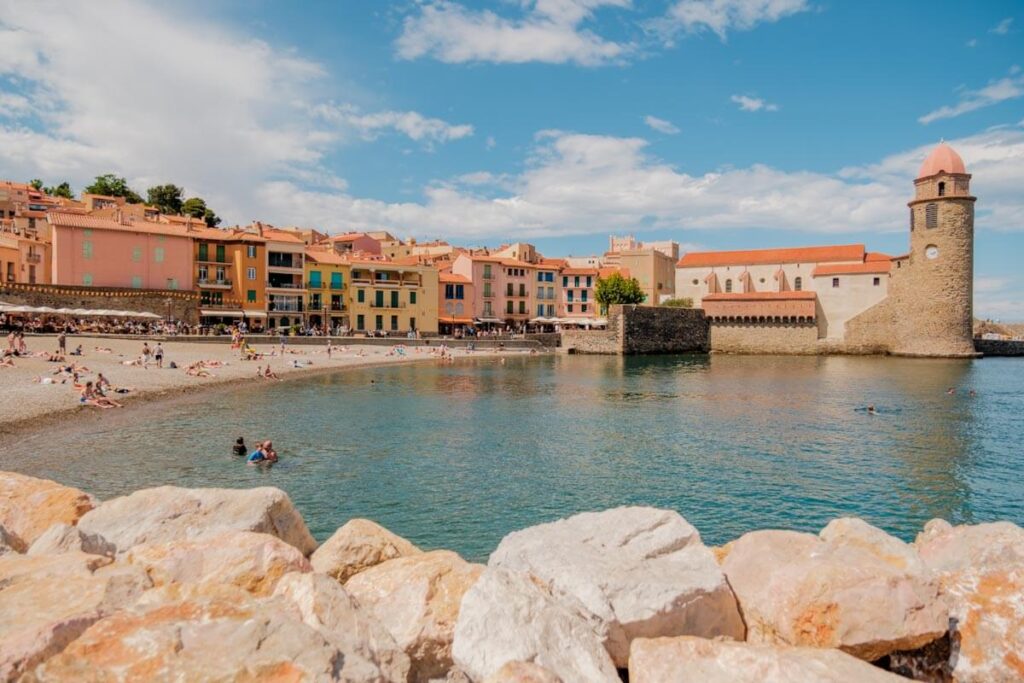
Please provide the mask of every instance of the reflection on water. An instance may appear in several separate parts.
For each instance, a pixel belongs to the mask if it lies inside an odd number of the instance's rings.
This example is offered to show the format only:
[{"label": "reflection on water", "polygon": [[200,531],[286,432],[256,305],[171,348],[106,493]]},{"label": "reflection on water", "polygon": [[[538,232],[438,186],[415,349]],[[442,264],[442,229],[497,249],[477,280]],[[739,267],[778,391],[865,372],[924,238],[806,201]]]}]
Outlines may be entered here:
[{"label": "reflection on water", "polygon": [[[482,560],[508,531],[575,512],[631,503],[676,508],[712,543],[724,542],[754,528],[775,527],[816,530],[837,515],[858,515],[909,540],[933,516],[967,523],[1001,518],[1023,523],[1021,415],[1024,410],[1024,364],[1018,360],[948,361],[845,357],[669,357],[623,358],[562,356],[512,359],[505,365],[486,360],[452,366],[407,366],[360,370],[295,382],[256,385],[76,423],[65,432],[2,445],[0,467],[72,483],[105,498],[156,484],[229,487],[271,485],[286,489],[321,540],[354,515],[372,518],[424,547],[448,547]],[[273,439],[283,459],[274,469],[250,468],[228,455],[235,436]],[[875,404],[879,416],[857,410]]]}]

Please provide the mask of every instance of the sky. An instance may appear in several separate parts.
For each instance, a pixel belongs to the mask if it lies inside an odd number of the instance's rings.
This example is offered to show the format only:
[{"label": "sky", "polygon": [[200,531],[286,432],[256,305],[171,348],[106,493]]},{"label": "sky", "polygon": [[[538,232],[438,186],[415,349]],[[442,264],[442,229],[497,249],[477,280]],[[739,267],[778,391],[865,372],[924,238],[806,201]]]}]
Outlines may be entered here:
[{"label": "sky", "polygon": [[920,161],[943,138],[959,151],[972,174],[976,206],[975,306],[978,316],[1024,321],[1024,5],[1014,1],[760,0],[209,0],[80,2],[0,0],[0,178],[71,183],[76,192],[101,173],[123,174],[137,191],[170,181],[203,198],[229,224],[257,221],[338,231],[371,229],[474,246],[528,239],[548,256],[602,254],[610,233],[678,241],[686,251],[864,242],[870,250],[899,254],[908,249],[907,203]]}]

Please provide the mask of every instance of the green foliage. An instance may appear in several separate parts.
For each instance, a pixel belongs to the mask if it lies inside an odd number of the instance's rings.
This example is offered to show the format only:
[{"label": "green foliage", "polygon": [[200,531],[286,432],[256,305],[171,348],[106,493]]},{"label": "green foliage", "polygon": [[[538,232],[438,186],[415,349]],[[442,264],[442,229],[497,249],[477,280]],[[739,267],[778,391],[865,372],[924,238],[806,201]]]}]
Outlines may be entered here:
[{"label": "green foliage", "polygon": [[208,227],[214,227],[220,224],[221,220],[211,209],[207,207],[205,200],[199,197],[193,197],[188,199],[183,203],[182,210],[182,214],[204,219]]},{"label": "green foliage", "polygon": [[625,278],[619,273],[613,273],[610,277],[597,280],[595,298],[601,307],[602,311],[606,311],[610,305],[621,304],[640,304],[646,298],[636,278]]},{"label": "green foliage", "polygon": [[182,212],[184,196],[184,190],[173,184],[165,184],[148,188],[147,193],[147,203],[159,209],[161,213],[172,215],[178,215]]},{"label": "green foliage", "polygon": [[61,197],[68,199],[74,199],[74,194],[68,182],[64,181],[58,185],[44,188],[44,192],[50,196]]},{"label": "green foliage", "polygon": [[142,203],[142,197],[129,187],[125,178],[116,176],[113,174],[104,174],[95,178],[95,181],[84,189],[84,193],[108,196],[123,197],[129,203]]},{"label": "green foliage", "polygon": [[693,308],[693,299],[689,297],[677,298],[667,300],[661,304],[662,306],[684,308]]},{"label": "green foliage", "polygon": [[39,190],[43,190],[43,181],[37,178],[29,181],[29,185],[33,187],[34,189]]}]

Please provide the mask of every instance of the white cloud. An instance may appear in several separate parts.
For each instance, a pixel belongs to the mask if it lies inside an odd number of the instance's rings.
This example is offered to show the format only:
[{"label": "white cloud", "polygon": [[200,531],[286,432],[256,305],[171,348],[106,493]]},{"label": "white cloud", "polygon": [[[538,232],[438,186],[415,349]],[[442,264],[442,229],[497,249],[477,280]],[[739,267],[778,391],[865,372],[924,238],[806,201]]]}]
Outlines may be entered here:
[{"label": "white cloud", "polygon": [[674,135],[680,132],[679,128],[669,121],[648,114],[644,119],[645,124],[654,130],[669,135]]},{"label": "white cloud", "polygon": [[974,293],[991,293],[1003,291],[1013,281],[1009,278],[1003,277],[991,277],[979,276],[974,278]]},{"label": "white cloud", "polygon": [[495,148],[497,144],[495,138],[492,136],[487,136],[485,143],[486,150],[490,150]]},{"label": "white cloud", "polygon": [[428,118],[417,112],[411,111],[402,112],[394,111],[386,111],[364,114],[358,108],[351,105],[324,105],[316,105],[313,110],[316,115],[324,120],[352,127],[366,139],[375,139],[382,131],[393,130],[402,133],[414,141],[435,142],[448,142],[471,136],[474,131],[473,126],[466,124],[453,125],[437,118]]},{"label": "white cloud", "polygon": [[510,63],[540,62],[555,63],[574,63],[590,66],[621,60],[630,50],[630,46],[607,40],[580,26],[597,9],[608,6],[624,8],[630,6],[631,0],[523,0],[525,11],[521,18],[509,19],[488,10],[473,10],[450,0],[433,0],[419,6],[418,11],[405,18],[401,35],[396,42],[396,52],[401,59],[413,59],[429,56],[446,63],[481,62]]},{"label": "white cloud", "polygon": [[990,29],[990,33],[998,35],[1007,35],[1010,31],[1012,25],[1014,21],[1013,17],[1008,17],[999,22],[996,26]]},{"label": "white cloud", "polygon": [[648,24],[669,43],[678,32],[695,33],[711,31],[724,41],[729,31],[748,31],[762,23],[772,23],[791,15],[810,10],[809,0],[677,0],[669,9],[665,16]]},{"label": "white cloud", "polygon": [[742,111],[755,112],[763,110],[766,111],[778,111],[779,107],[775,104],[767,102],[763,98],[752,97],[744,95],[734,95],[729,99],[738,105]]},{"label": "white cloud", "polygon": [[966,46],[970,48],[972,48],[976,47],[978,43],[977,39],[972,38],[966,42]]},{"label": "white cloud", "polygon": [[[873,233],[906,231],[906,206],[917,170],[932,144],[888,156],[876,164],[848,168],[832,173],[784,171],[764,165],[689,175],[649,155],[646,140],[543,130],[538,134],[525,171],[517,175],[467,174],[450,182],[433,183],[424,189],[424,201],[393,203],[343,194],[306,191],[292,183],[267,183],[258,192],[265,214],[338,230],[384,228],[426,236],[439,234],[454,239],[525,237],[530,238],[636,230],[669,230],[734,228],[798,230],[815,233],[864,233],[868,242]],[[1019,191],[1019,178],[1024,176],[1024,130],[1004,128],[950,142],[964,157],[973,176],[972,190],[980,197],[978,219],[979,229],[1024,229],[1024,198]]]},{"label": "white cloud", "polygon": [[979,90],[963,90],[960,94],[960,100],[957,104],[943,106],[919,118],[919,122],[926,125],[937,120],[957,117],[970,112],[997,104],[1004,101],[1018,98],[1024,95],[1024,76],[1018,75],[1020,70],[1016,67],[1010,69],[1010,75],[993,82]]}]

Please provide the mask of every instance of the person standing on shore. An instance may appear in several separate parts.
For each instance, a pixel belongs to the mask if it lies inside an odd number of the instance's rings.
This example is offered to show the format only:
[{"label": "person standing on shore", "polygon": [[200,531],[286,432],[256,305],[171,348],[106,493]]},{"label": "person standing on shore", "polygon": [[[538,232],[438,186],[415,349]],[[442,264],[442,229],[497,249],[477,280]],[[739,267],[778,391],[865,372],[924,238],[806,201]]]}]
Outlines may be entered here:
[{"label": "person standing on shore", "polygon": [[57,338],[58,342],[59,351],[62,356],[66,353],[66,331],[62,329]]},{"label": "person standing on shore", "polygon": [[148,342],[144,342],[142,350],[142,364],[144,368],[148,367],[148,364],[151,358],[152,351],[148,345]]},{"label": "person standing on shore", "polygon": [[332,345],[331,340],[329,337],[327,340],[327,349],[326,347],[327,355],[328,359],[331,359],[332,355]]},{"label": "person standing on shore", "polygon": [[158,368],[162,369],[162,365],[163,361],[164,351],[160,342],[158,342],[154,351],[154,357]]}]

